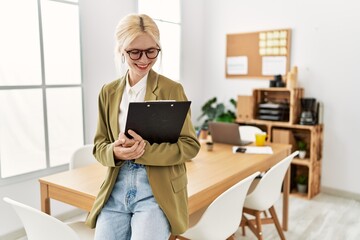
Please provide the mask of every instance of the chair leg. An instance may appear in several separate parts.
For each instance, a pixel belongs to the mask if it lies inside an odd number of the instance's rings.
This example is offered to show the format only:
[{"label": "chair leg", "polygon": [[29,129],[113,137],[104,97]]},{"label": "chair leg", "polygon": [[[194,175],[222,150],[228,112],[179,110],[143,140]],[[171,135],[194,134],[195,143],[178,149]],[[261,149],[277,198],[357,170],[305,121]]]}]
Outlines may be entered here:
[{"label": "chair leg", "polygon": [[260,215],[261,213],[260,211],[256,211],[255,218],[256,218],[256,222],[258,234],[258,240],[263,240],[262,233],[261,219]]},{"label": "chair leg", "polygon": [[281,239],[284,240],[285,240],[285,237],[281,226],[280,225],[274,206],[273,206],[271,207],[270,207],[269,211],[271,215],[274,222],[276,228]]},{"label": "chair leg", "polygon": [[175,239],[168,239],[171,240],[190,240],[186,238],[181,236],[176,236]]},{"label": "chair leg", "polygon": [[245,225],[243,225],[242,228],[242,236],[246,236],[245,227]]},{"label": "chair leg", "polygon": [[231,235],[230,237],[225,240],[236,240],[234,236],[235,235]]},{"label": "chair leg", "polygon": [[256,210],[252,210],[245,208],[244,207],[244,212],[251,215],[255,217],[255,219],[248,219],[243,212],[243,220],[245,220],[241,222],[241,224],[244,223],[243,226],[248,226],[249,228],[256,237],[260,240],[262,240],[263,239],[262,234],[261,220],[260,216],[262,212]]},{"label": "chair leg", "polygon": [[242,229],[242,236],[246,236],[245,227],[247,224],[247,220],[243,212],[242,216],[242,220],[241,221],[240,226]]}]

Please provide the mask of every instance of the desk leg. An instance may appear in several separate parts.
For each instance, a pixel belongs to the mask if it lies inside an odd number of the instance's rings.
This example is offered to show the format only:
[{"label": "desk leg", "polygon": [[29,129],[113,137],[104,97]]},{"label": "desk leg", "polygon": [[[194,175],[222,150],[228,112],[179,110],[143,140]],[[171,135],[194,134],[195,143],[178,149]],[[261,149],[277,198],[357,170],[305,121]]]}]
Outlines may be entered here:
[{"label": "desk leg", "polygon": [[178,236],[170,235],[169,240],[190,240],[186,238],[185,237],[179,236]]},{"label": "desk leg", "polygon": [[290,184],[290,166],[286,173],[284,180],[283,187],[283,224],[283,230],[286,231],[288,230],[288,218],[289,202]]},{"label": "desk leg", "polygon": [[40,183],[41,205],[41,211],[42,211],[50,215],[51,214],[50,209],[50,200],[49,196],[48,185],[43,183]]}]

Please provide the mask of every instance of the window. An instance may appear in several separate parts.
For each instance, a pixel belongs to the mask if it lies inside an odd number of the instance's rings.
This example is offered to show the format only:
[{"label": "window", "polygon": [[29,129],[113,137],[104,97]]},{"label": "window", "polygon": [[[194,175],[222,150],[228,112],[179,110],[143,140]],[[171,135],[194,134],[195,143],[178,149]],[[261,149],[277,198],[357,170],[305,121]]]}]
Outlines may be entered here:
[{"label": "window", "polygon": [[[181,30],[180,11],[180,0],[138,0],[138,12],[146,14],[153,18],[158,26],[160,31],[160,39],[162,46],[162,52],[161,50],[162,57],[158,60],[156,65],[153,69],[160,69],[160,73],[174,80],[180,80],[180,34]],[[161,59],[163,61],[158,61]]]},{"label": "window", "polygon": [[78,1],[34,0],[9,0],[0,2],[0,28],[2,32],[0,42],[0,110],[1,114],[0,123],[0,182],[8,178],[36,171],[45,171],[50,168],[67,164],[73,151],[84,143],[81,68],[81,63]]}]

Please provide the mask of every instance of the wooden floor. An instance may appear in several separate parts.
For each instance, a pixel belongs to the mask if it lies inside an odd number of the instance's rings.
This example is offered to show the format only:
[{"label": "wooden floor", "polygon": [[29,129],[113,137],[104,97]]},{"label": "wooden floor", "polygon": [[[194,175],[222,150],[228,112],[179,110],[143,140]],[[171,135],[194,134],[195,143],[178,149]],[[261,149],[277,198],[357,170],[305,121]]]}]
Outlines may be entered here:
[{"label": "wooden floor", "polygon": [[[360,240],[360,202],[353,200],[325,194],[320,194],[311,200],[294,197],[290,197],[289,222],[289,230],[285,234],[287,240]],[[278,240],[279,238],[274,226],[272,225],[265,225],[263,235],[265,240]],[[255,237],[249,229],[246,230],[246,236],[242,236],[241,228],[235,234],[235,240],[252,240],[256,239]],[[278,215],[281,221],[281,200],[275,207]],[[84,218],[84,216],[79,216],[74,219],[70,219],[67,221],[78,220]],[[26,237],[20,239],[22,240],[26,240]]]},{"label": "wooden floor", "polygon": [[[360,202],[353,200],[325,194],[320,194],[310,200],[293,197],[290,197],[289,214],[289,230],[284,233],[287,240],[356,240],[360,239]],[[263,237],[267,240],[274,240],[280,239],[274,226],[270,225],[264,225]],[[256,238],[249,229],[246,229],[246,236],[243,236],[240,228],[235,235],[236,240],[245,240],[256,239]],[[277,215],[281,220],[281,207],[280,202],[276,207]]]}]

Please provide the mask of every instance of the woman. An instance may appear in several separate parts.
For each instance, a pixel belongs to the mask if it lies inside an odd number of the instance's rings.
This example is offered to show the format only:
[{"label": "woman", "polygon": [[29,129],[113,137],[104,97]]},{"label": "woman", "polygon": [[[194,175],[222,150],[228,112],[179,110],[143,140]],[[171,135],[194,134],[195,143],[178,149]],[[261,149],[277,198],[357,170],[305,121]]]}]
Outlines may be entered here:
[{"label": "woman", "polygon": [[132,139],[127,138],[124,133],[129,102],[149,100],[171,100],[186,101],[187,98],[181,85],[151,70],[161,50],[159,31],[154,21],[146,15],[131,14],[122,19],[116,29],[116,46],[115,53],[119,56],[122,63],[127,63],[128,67],[127,73],[119,79],[103,86],[99,95],[99,113],[97,129],[94,141],[94,155],[99,162],[108,168],[106,177],[87,220],[87,224],[96,228],[95,239],[120,239],[155,240],[168,239],[171,233],[177,236],[188,228],[187,181],[185,162],[197,155],[200,146],[191,122],[190,113],[188,113],[186,118],[177,143],[171,143],[151,144],[133,131],[129,131]]}]

